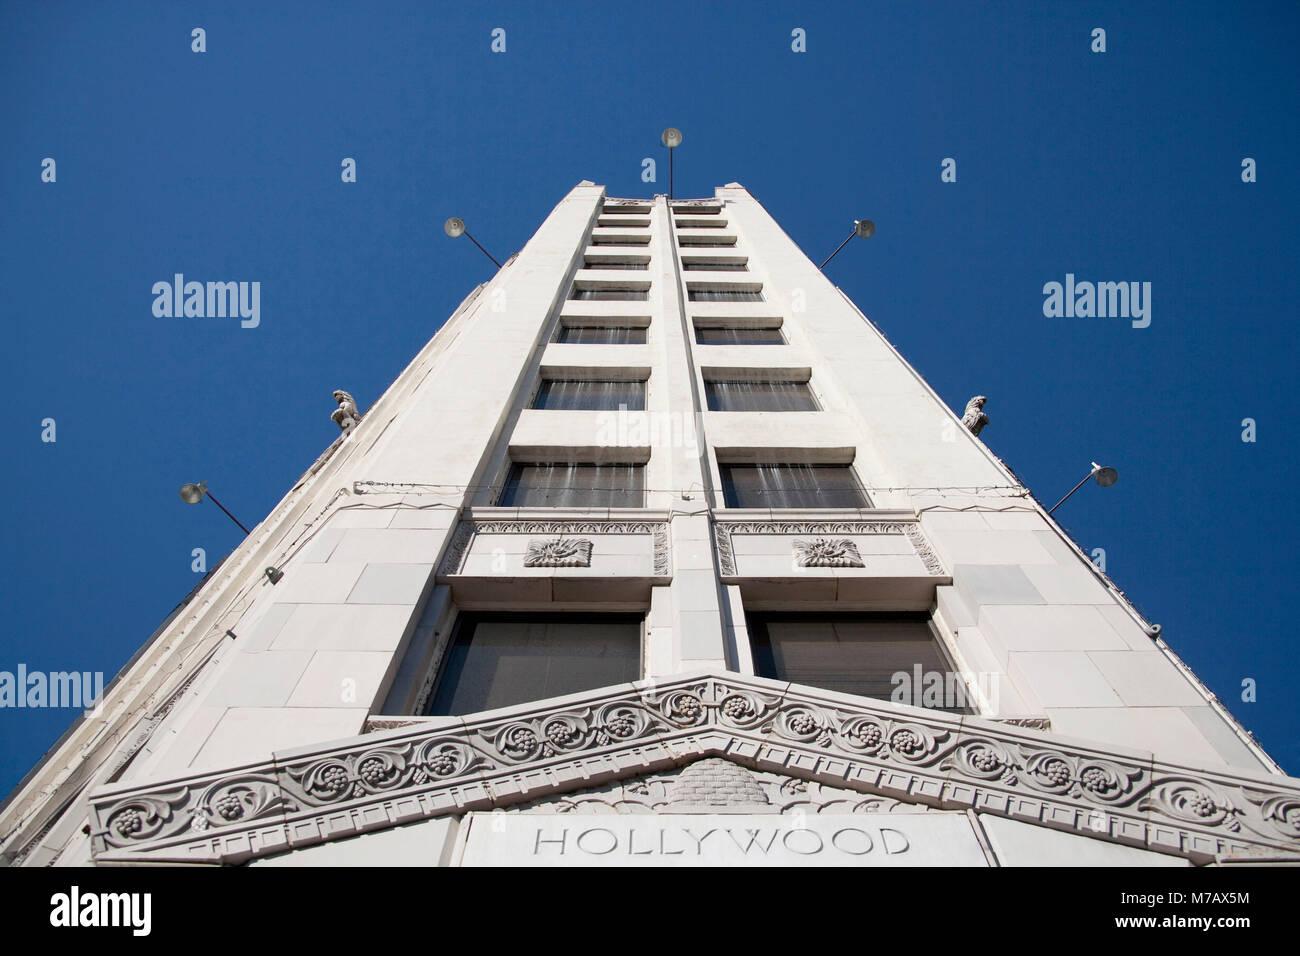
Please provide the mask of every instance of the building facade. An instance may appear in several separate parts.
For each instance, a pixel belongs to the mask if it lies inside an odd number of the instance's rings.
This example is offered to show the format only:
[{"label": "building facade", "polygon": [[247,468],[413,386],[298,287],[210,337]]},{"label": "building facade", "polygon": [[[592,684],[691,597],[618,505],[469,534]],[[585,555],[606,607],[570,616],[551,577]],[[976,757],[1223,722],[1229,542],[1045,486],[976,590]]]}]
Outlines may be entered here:
[{"label": "building facade", "polygon": [[625,865],[784,864],[996,866],[1053,863],[1176,865],[1300,859],[1300,781],[1286,777],[1012,475],[738,183],[700,201],[616,200],[586,181],[569,192],[519,254],[467,298],[379,400],[361,415],[336,415],[342,434],[225,562],[212,572],[0,810],[0,846],[10,862],[30,866],[175,862],[266,865]]}]

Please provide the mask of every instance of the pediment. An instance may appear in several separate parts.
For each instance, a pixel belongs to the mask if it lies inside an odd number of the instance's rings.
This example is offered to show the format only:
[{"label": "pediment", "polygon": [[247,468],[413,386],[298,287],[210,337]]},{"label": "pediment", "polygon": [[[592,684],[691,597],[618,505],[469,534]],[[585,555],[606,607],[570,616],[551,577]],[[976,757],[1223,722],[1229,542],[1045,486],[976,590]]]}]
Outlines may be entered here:
[{"label": "pediment", "polygon": [[685,765],[650,774],[629,777],[593,787],[548,796],[503,808],[503,812],[530,814],[618,814],[622,815],[699,814],[790,815],[927,812],[931,808],[925,804],[877,795],[804,778],[762,770],[755,770],[722,757],[703,757]]},{"label": "pediment", "polygon": [[[518,813],[591,801],[606,803],[612,812],[674,812],[785,812],[785,808],[835,805],[838,813],[968,810],[1203,862],[1223,857],[1267,853],[1300,859],[1300,782],[1292,778],[1190,767],[980,717],[952,715],[725,672],[644,681],[462,718],[412,718],[407,725],[279,754],[264,763],[177,779],[101,789],[91,795],[93,854],[97,861],[235,862],[435,817],[509,808]],[[710,799],[693,805],[679,798],[688,782],[694,765],[728,776],[736,810]],[[744,779],[709,758],[746,770]]]}]

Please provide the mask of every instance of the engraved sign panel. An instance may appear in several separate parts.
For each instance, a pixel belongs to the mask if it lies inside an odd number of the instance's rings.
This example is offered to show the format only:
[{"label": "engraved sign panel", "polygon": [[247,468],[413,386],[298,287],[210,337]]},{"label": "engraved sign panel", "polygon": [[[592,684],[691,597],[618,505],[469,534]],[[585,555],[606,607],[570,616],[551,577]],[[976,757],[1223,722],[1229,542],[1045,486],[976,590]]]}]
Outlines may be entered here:
[{"label": "engraved sign panel", "polygon": [[919,814],[788,815],[684,814],[625,815],[568,813],[558,815],[538,814],[470,813],[461,866],[985,866],[987,861],[965,814],[932,812]]}]

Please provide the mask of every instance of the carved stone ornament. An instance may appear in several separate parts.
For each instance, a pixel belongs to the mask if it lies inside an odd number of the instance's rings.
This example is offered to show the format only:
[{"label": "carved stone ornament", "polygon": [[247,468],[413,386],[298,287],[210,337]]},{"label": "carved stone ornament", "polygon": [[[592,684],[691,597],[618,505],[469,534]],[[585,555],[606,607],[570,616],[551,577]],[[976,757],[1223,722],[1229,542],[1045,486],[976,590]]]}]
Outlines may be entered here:
[{"label": "carved stone ornament", "polygon": [[989,423],[990,419],[982,410],[987,400],[986,396],[974,396],[967,404],[961,423],[974,435],[978,436],[983,428]]},{"label": "carved stone ornament", "polygon": [[[590,566],[590,550],[593,546],[589,539],[567,539],[568,535],[647,534],[652,537],[653,557],[653,573],[656,577],[670,575],[670,554],[667,523],[663,521],[543,521],[527,519],[506,519],[484,520],[462,519],[453,534],[439,569],[440,576],[459,574],[475,534],[543,534],[559,536],[565,544],[585,542],[588,548],[585,564],[528,564],[526,556],[525,566]],[[527,554],[531,557],[533,544],[546,544],[529,540]]]},{"label": "carved stone ornament", "polygon": [[839,539],[818,538],[814,539],[795,539],[794,550],[797,565],[801,567],[865,567],[864,563],[856,546],[850,539],[844,538]]},{"label": "carved stone ornament", "polygon": [[[1145,754],[1109,750],[978,716],[946,714],[720,671],[620,685],[563,700],[456,718],[424,718],[409,726],[347,739],[245,765],[170,780],[113,785],[89,793],[94,862],[212,862],[229,863],[440,816],[514,807],[623,781],[625,794],[648,788],[647,775],[671,773],[694,760],[722,758],[755,773],[791,778],[789,789],[827,787],[857,795],[864,805],[896,803],[942,810],[971,810],[1203,862],[1227,855],[1268,855],[1300,861],[1300,779],[1169,763]],[[757,789],[740,774],[712,765],[651,795],[652,810],[704,799],[707,807],[731,793],[742,808],[779,802],[759,776]]]},{"label": "carved stone ornament", "polygon": [[356,403],[351,394],[343,390],[335,390],[332,395],[339,407],[331,414],[331,419],[337,424],[343,432],[348,432],[362,420]]},{"label": "carved stone ornament", "polygon": [[945,568],[916,521],[780,521],[716,521],[713,530],[721,575],[736,576],[737,569],[732,536],[736,534],[773,534],[780,535],[803,534],[834,535],[906,535],[930,576],[946,576]]},{"label": "carved stone ornament", "polygon": [[562,539],[540,540],[534,539],[528,541],[524,562],[524,567],[590,567],[593,544],[589,539]]}]

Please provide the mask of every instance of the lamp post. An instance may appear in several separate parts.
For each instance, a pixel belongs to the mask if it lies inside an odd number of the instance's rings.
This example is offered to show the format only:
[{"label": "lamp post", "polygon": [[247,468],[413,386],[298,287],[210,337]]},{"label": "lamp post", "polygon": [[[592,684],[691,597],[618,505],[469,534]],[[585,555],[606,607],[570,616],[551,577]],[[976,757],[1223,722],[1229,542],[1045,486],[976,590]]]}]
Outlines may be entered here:
[{"label": "lamp post", "polygon": [[681,144],[683,138],[681,131],[670,126],[661,133],[661,143],[670,150],[670,190],[669,197],[671,201],[674,197],[674,149]]},{"label": "lamp post", "polygon": [[1057,509],[1091,478],[1095,479],[1097,484],[1102,487],[1109,487],[1115,484],[1118,478],[1118,474],[1115,468],[1102,466],[1092,461],[1092,470],[1059,501],[1048,511],[1049,515]]},{"label": "lamp post", "polygon": [[462,218],[452,217],[446,220],[444,224],[444,231],[449,237],[456,238],[463,235],[469,238],[474,245],[500,269],[502,265],[469,233]]},{"label": "lamp post", "polygon": [[204,497],[209,498],[247,535],[251,532],[231,514],[207,488],[206,482],[184,484],[180,489],[179,493],[182,500],[189,504],[196,504]]},{"label": "lamp post", "polygon": [[868,219],[854,220],[854,229],[826,260],[819,266],[819,270],[823,270],[826,266],[850,240],[856,236],[865,239],[875,234],[875,223]]}]

